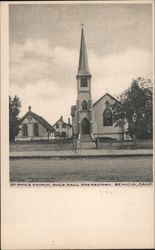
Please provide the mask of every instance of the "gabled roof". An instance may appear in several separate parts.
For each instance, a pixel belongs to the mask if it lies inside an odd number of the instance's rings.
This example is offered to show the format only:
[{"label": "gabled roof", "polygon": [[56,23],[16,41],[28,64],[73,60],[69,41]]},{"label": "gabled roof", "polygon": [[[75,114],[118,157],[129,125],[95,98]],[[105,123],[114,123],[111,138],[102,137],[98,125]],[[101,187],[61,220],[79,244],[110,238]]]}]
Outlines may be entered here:
[{"label": "gabled roof", "polygon": [[52,127],[54,126],[52,126],[42,117],[36,114],[31,111],[29,111],[20,119],[20,123],[22,123],[23,120],[29,115],[30,115],[38,121],[39,121],[39,123],[43,125],[46,129],[52,132],[53,132],[56,130]]},{"label": "gabled roof", "polygon": [[99,101],[100,103],[101,99],[105,98],[104,97],[108,95],[108,96],[116,102],[119,103],[119,101],[114,97],[108,93],[105,94],[94,103],[93,106],[95,106]]},{"label": "gabled roof", "polygon": [[82,26],[81,35],[81,43],[80,48],[79,63],[77,76],[91,76],[89,70],[88,62],[87,53],[85,41],[84,32],[83,28]]},{"label": "gabled roof", "polygon": [[58,121],[54,123],[53,127],[60,121],[67,126],[72,127],[72,125],[68,123],[65,123],[61,117],[60,119],[56,120]]}]

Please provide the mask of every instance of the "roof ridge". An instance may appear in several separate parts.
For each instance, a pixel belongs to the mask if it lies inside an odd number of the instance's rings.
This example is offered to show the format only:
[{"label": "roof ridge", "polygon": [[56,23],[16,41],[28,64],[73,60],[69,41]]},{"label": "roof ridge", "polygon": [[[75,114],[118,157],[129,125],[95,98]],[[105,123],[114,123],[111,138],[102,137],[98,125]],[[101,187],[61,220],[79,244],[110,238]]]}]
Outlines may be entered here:
[{"label": "roof ridge", "polygon": [[107,96],[111,96],[109,97],[118,102],[119,102],[117,99],[107,92],[108,93],[106,93],[97,100],[93,105],[94,106],[103,98],[105,97],[103,96],[109,95]]},{"label": "roof ridge", "polygon": [[49,131],[54,131],[54,129],[52,125],[41,116],[31,111],[29,111],[21,118],[20,122],[21,122],[25,119],[28,114],[32,115],[35,119],[39,121],[44,127],[47,127],[45,128],[51,130]]},{"label": "roof ridge", "polygon": [[61,121],[65,124],[69,126],[73,126],[71,124],[64,122],[64,120],[60,118],[52,125],[55,126],[57,122]]}]

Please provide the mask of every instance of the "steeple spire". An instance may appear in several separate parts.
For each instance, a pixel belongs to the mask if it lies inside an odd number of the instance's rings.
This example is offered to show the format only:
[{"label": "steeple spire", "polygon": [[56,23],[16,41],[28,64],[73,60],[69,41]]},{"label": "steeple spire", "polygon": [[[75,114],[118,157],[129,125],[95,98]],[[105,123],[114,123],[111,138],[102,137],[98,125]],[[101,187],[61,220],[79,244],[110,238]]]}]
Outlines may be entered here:
[{"label": "steeple spire", "polygon": [[89,70],[88,62],[87,53],[85,42],[84,32],[83,25],[85,24],[81,24],[82,27],[81,32],[81,43],[80,48],[79,63],[77,76],[91,76]]}]

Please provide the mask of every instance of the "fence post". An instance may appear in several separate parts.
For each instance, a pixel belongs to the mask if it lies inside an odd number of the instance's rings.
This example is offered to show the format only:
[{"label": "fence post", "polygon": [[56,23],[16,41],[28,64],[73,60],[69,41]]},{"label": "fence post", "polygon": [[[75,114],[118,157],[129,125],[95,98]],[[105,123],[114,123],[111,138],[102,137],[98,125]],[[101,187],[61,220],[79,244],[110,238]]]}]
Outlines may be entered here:
[{"label": "fence post", "polygon": [[75,138],[73,138],[73,149],[76,150],[77,148],[77,139]]},{"label": "fence post", "polygon": [[135,139],[134,137],[134,149],[137,149],[136,137]]},{"label": "fence post", "polygon": [[99,139],[97,136],[96,143],[96,149],[99,149],[100,148],[100,144]]},{"label": "fence post", "polygon": [[77,139],[77,149],[81,149],[81,144],[79,139]]}]

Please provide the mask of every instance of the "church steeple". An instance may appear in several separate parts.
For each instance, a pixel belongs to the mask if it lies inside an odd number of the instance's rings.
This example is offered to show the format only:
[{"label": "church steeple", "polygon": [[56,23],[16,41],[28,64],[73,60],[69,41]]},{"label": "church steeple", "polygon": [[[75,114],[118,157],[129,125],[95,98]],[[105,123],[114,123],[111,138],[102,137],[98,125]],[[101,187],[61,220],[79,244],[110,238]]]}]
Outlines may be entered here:
[{"label": "church steeple", "polygon": [[76,119],[77,123],[76,132],[78,136],[79,140],[82,134],[92,135],[92,108],[91,89],[91,75],[89,71],[87,52],[85,43],[84,30],[82,26],[81,33],[81,40],[80,49],[79,62],[78,71],[76,76],[77,82],[77,93],[76,112],[77,112]]},{"label": "church steeple", "polygon": [[79,63],[77,77],[80,76],[87,76],[91,77],[89,70],[88,61],[86,46],[85,41],[84,32],[83,25],[82,23],[81,36],[80,52],[79,59]]}]

